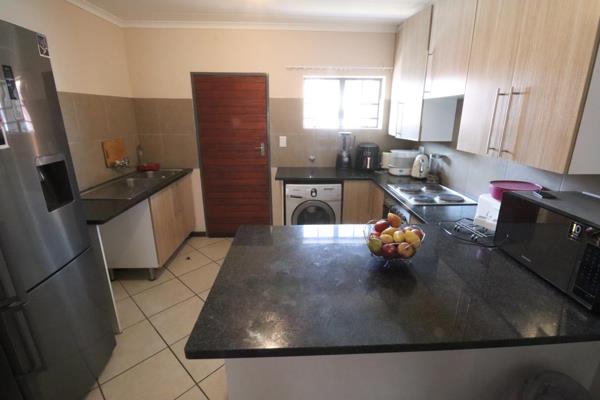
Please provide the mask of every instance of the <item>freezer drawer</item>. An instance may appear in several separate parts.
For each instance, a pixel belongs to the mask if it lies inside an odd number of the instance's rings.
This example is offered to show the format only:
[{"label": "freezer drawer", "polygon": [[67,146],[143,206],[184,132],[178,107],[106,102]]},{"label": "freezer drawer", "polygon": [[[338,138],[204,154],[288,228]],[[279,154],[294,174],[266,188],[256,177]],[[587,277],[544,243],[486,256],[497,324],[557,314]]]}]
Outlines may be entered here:
[{"label": "freezer drawer", "polygon": [[92,250],[87,249],[73,261],[29,293],[28,298],[24,303],[5,308],[1,318],[3,343],[13,370],[18,374],[17,378],[26,399],[80,399],[89,390],[107,362],[115,345],[112,323],[114,313],[106,273],[102,266],[98,264]]}]

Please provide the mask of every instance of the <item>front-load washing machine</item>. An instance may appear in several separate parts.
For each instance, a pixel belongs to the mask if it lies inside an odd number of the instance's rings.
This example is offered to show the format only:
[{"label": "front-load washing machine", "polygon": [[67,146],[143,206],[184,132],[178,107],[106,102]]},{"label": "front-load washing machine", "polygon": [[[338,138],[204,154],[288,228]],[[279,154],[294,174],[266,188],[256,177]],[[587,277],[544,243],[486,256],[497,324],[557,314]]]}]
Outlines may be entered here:
[{"label": "front-load washing machine", "polygon": [[341,224],[342,200],[342,184],[287,184],[285,187],[285,225],[331,224]]}]

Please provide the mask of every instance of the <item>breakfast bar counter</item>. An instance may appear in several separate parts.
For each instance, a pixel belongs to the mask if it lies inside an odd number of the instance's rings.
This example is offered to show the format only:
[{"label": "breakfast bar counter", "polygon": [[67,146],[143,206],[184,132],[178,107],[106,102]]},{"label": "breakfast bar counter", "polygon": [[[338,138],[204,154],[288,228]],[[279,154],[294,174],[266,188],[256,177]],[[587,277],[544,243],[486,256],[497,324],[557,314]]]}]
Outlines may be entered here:
[{"label": "breakfast bar counter", "polygon": [[[500,252],[460,243],[448,236],[435,225],[422,225],[427,237],[410,263],[397,262],[386,268],[383,261],[370,255],[365,243],[362,225],[306,225],[302,226],[243,226],[239,230],[185,348],[187,358],[226,358],[231,390],[245,393],[243,398],[259,398],[264,394],[260,388],[252,388],[249,379],[285,378],[286,367],[294,374],[313,369],[320,372],[309,379],[315,387],[328,386],[318,366],[329,365],[328,370],[343,371],[346,365],[351,376],[357,362],[371,362],[382,366],[390,364],[391,369],[377,372],[373,379],[382,380],[406,362],[419,364],[421,369],[431,361],[432,372],[443,363],[466,362],[472,378],[479,373],[497,373],[478,365],[490,357],[511,362],[494,364],[498,368],[518,367],[522,358],[530,365],[559,368],[589,382],[600,360],[600,319]],[[473,383],[457,388],[457,395],[465,390],[475,390]],[[412,398],[426,398],[433,393],[415,393]],[[569,362],[578,366],[576,371],[568,371]],[[461,372],[444,371],[446,378]]]}]

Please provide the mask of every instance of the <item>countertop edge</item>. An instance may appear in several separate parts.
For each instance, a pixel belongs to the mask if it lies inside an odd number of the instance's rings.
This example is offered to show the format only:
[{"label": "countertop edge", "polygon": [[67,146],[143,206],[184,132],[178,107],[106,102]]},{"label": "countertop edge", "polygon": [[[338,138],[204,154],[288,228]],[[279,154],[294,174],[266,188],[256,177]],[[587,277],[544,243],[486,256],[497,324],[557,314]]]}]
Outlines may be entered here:
[{"label": "countertop edge", "polygon": [[[149,198],[153,195],[171,184],[192,173],[194,169],[188,168],[184,168],[181,172],[168,178],[167,178],[155,187],[144,192],[139,196],[129,200],[125,199],[120,199],[125,205],[107,219],[102,219],[86,218],[86,225],[102,225],[117,217],[141,202]],[[81,202],[89,204],[96,202],[116,201],[115,200],[101,199],[83,199],[82,197]]]},{"label": "countertop edge", "polygon": [[591,336],[566,338],[562,337],[552,337],[540,338],[475,341],[456,343],[432,343],[389,345],[365,345],[361,346],[298,348],[258,349],[207,351],[188,351],[188,343],[185,347],[185,355],[187,359],[221,359],[244,358],[290,357],[309,356],[324,356],[393,353],[462,350],[474,350],[481,349],[549,345],[600,341],[600,333]]}]

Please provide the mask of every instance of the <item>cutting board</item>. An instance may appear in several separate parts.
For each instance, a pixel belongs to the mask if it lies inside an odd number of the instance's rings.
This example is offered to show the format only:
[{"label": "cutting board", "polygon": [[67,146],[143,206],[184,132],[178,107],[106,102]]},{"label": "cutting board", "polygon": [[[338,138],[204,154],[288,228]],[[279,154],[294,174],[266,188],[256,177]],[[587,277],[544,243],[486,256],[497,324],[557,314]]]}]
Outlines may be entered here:
[{"label": "cutting board", "polygon": [[102,147],[104,155],[106,167],[109,168],[114,166],[115,162],[123,160],[126,156],[126,151],[124,142],[122,138],[116,138],[102,141]]}]

